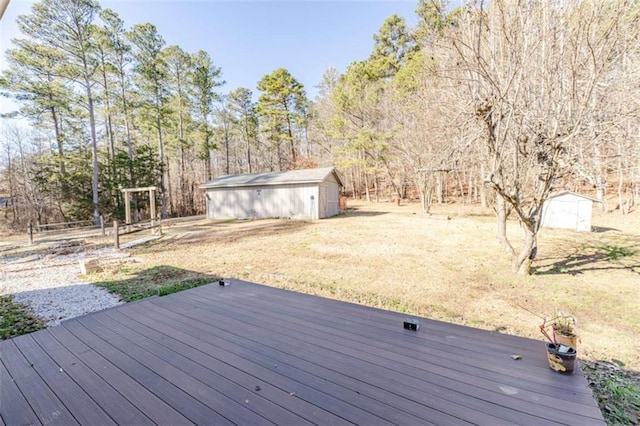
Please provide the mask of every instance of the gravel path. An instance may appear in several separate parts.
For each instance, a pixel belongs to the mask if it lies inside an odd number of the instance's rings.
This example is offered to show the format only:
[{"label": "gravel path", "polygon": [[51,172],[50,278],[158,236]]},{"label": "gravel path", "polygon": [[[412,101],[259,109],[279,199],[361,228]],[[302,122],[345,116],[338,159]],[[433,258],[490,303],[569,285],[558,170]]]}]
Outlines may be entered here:
[{"label": "gravel path", "polygon": [[34,255],[26,258],[2,259],[0,263],[0,295],[12,295],[15,302],[29,306],[35,314],[43,319],[48,326],[55,325],[65,320],[118,305],[124,303],[106,290],[83,280],[80,274],[79,261],[91,258],[98,258],[102,264],[125,261],[129,254],[110,248],[87,251],[70,249],[47,255]]}]

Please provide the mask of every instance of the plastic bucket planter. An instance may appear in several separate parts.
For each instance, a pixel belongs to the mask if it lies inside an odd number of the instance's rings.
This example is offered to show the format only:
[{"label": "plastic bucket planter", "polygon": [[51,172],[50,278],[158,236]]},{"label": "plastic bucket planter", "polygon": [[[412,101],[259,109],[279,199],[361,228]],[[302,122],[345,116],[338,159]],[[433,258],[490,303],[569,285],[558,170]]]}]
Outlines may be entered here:
[{"label": "plastic bucket planter", "polygon": [[558,373],[567,374],[574,374],[576,365],[576,356],[577,354],[575,349],[569,346],[563,344],[547,343],[546,345],[549,364],[550,368]]}]

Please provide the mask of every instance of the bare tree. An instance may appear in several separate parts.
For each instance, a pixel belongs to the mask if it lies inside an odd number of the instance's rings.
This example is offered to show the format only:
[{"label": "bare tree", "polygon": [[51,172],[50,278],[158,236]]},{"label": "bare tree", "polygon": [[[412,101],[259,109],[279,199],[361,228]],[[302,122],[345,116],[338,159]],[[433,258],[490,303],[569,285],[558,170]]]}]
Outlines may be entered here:
[{"label": "bare tree", "polygon": [[455,59],[448,75],[456,75],[467,101],[459,106],[469,115],[474,115],[484,131],[482,142],[490,162],[485,181],[512,209],[524,229],[524,242],[520,250],[513,250],[512,266],[519,274],[529,274],[537,249],[537,237],[544,203],[552,191],[559,186],[570,162],[566,155],[568,147],[580,142],[596,104],[594,100],[598,87],[631,45],[625,41],[638,38],[638,7],[634,2],[625,0],[563,3],[553,1],[531,2],[516,2],[497,0],[486,4],[482,1],[468,5],[467,11],[459,17],[459,25],[449,34],[448,43]]}]

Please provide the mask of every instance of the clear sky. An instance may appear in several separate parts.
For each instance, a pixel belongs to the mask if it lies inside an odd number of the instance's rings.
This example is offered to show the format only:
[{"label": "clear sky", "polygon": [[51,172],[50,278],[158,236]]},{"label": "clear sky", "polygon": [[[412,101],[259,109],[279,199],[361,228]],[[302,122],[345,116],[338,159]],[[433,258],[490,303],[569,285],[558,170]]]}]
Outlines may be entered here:
[{"label": "clear sky", "polygon": [[[302,0],[274,1],[204,0],[196,1],[174,0],[170,1],[150,0],[122,1],[100,1],[101,6],[110,8],[117,12],[128,27],[136,23],[150,22],[156,26],[168,45],[176,44],[189,53],[201,49],[207,51],[217,66],[221,67],[227,84],[220,89],[223,93],[242,86],[256,92],[256,84],[262,76],[280,67],[288,69],[303,85],[312,99],[318,91],[313,87],[319,83],[325,70],[333,65],[341,73],[351,61],[367,59],[373,47],[373,34],[377,32],[386,17],[396,13],[405,18],[410,26],[414,25],[417,0],[371,1],[318,1]],[[12,0],[0,24],[0,49],[2,53],[0,68],[5,65],[4,51],[10,47],[10,38],[20,37],[16,23],[16,16],[28,13],[33,0]]]}]

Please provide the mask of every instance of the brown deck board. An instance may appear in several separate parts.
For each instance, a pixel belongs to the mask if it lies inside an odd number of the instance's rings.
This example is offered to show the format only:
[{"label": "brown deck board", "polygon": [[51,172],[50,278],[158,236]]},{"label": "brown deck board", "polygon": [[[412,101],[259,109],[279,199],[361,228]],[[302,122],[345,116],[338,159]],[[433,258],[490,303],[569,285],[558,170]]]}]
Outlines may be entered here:
[{"label": "brown deck board", "polygon": [[41,424],[31,407],[16,385],[2,362],[0,362],[0,416],[4,424],[32,424],[34,425]]},{"label": "brown deck board", "polygon": [[[130,324],[121,323],[112,319],[109,314],[93,316],[93,318],[108,328],[116,328],[120,330],[118,334],[129,341],[129,344],[137,345],[166,362],[176,366],[182,372],[206,385],[216,387],[211,389],[218,393],[207,405],[237,424],[248,420],[253,424],[264,423],[264,419],[279,419],[282,423],[302,425],[313,424],[264,398],[261,390],[255,392],[256,380],[252,390],[242,387],[211,369],[207,368],[208,362],[196,352],[183,345],[175,351],[166,346],[159,343],[171,338],[164,335],[157,342],[146,336],[153,335],[153,330],[148,329],[137,332],[130,328]],[[246,418],[246,408],[265,418]],[[204,365],[198,363],[192,360],[192,357],[200,360]],[[235,376],[238,372],[230,372],[230,376]]]},{"label": "brown deck board", "polygon": [[[331,316],[327,316],[322,304],[318,303],[311,303],[307,295],[300,295],[294,299],[278,293],[260,293],[260,298],[267,302],[264,307],[274,309],[274,304],[281,313],[284,307],[289,312],[301,311],[306,318],[320,319],[323,324],[331,325],[326,329],[330,334],[332,328],[339,330],[351,330],[355,326],[363,327],[363,331],[373,329],[378,334],[385,333],[395,339],[394,344],[403,342],[402,336],[397,333],[398,320],[404,319],[406,315],[346,303],[342,302],[336,306],[331,306]],[[532,340],[528,339],[519,339],[513,337],[467,327],[455,327],[451,324],[430,320],[427,324],[423,324],[423,329],[427,328],[429,333],[407,334],[419,339],[433,340],[446,347],[464,349],[474,354],[488,354],[495,355],[495,345],[499,340],[501,346],[508,350],[516,351],[531,347]],[[546,363],[540,363],[541,367],[548,368]],[[472,341],[473,345],[467,345],[468,340]],[[486,342],[487,335],[492,342]],[[311,322],[309,326],[314,326],[315,322]],[[246,301],[251,304],[251,298]]]},{"label": "brown deck board", "polygon": [[[162,375],[168,381],[204,405],[208,410],[201,410],[205,412],[211,410],[208,421],[218,423],[223,421],[236,424],[244,418],[246,422],[257,425],[270,424],[267,420],[242,406],[244,400],[228,398],[225,394],[226,388],[219,383],[213,383],[211,387],[182,370],[188,367],[182,364],[186,359],[175,352],[169,351],[164,352],[168,362],[154,354],[154,348],[145,347],[141,346],[142,338],[138,340],[123,328],[117,333],[112,332],[109,328],[100,323],[94,316],[79,319],[80,323],[121,351],[125,351],[150,370]],[[214,388],[221,387],[223,388],[219,391]],[[126,336],[132,337],[129,341]]]},{"label": "brown deck board", "polygon": [[[266,303],[261,313],[283,325],[282,320],[306,319],[305,328],[310,335],[317,337],[327,333],[348,345],[353,341],[368,345],[387,353],[399,354],[404,357],[408,353],[417,352],[424,355],[441,373],[455,364],[455,370],[467,373],[475,377],[481,377],[506,386],[517,386],[522,389],[534,391],[546,397],[554,398],[559,388],[553,386],[543,377],[556,375],[548,367],[545,360],[544,368],[536,370],[527,365],[527,369],[520,369],[525,363],[512,361],[509,356],[512,353],[527,353],[521,349],[517,352],[504,351],[497,359],[494,349],[494,356],[489,356],[473,352],[461,354],[465,346],[452,347],[435,340],[435,345],[416,345],[415,339],[416,333],[408,332],[404,335],[398,334],[398,320],[394,331],[385,331],[366,323],[355,323],[351,321],[345,325],[330,319],[324,314],[317,317],[303,316],[309,310],[286,305],[287,316],[280,314],[278,310],[282,311],[282,305]],[[589,390],[579,394],[566,396],[569,401],[581,402],[593,400]],[[512,369],[509,375],[502,374],[506,364]],[[246,308],[252,308],[252,301],[246,301],[241,305]],[[225,299],[225,307],[239,306]],[[544,350],[544,345],[541,341],[534,350]],[[528,399],[537,397],[523,392],[523,398]],[[584,379],[573,375],[569,380]],[[354,326],[358,328],[358,334],[353,333]],[[431,334],[431,330],[427,330],[420,334]],[[331,323],[330,328],[321,323]],[[469,345],[475,345],[475,341],[470,341]]]},{"label": "brown deck board", "polygon": [[[420,318],[421,328],[416,333],[402,329],[402,322],[406,315],[233,280],[230,286],[209,285],[160,298],[147,299],[68,321],[61,325],[0,343],[0,414],[0,424],[180,424],[344,424],[383,425],[534,424],[603,425],[603,419],[581,373],[566,377],[548,369],[543,342]],[[524,355],[517,363],[508,357],[515,352]]]},{"label": "brown deck board", "polygon": [[[75,355],[88,367],[105,381],[107,382],[132,404],[155,423],[160,424],[183,425],[190,425],[194,424],[177,411],[172,408],[138,382],[79,340],[64,327],[58,326],[45,330]],[[38,339],[40,332],[34,335]]]},{"label": "brown deck board", "polygon": [[[356,326],[359,330],[357,335],[351,333],[351,337],[361,338],[373,345],[385,345],[390,348],[420,349],[434,351],[434,345],[416,345],[414,340],[425,339],[447,350],[447,359],[455,358],[460,351],[473,355],[466,358],[470,361],[485,358],[495,360],[497,341],[504,350],[500,352],[506,360],[512,353],[539,351],[544,352],[544,346],[541,342],[464,327],[457,327],[449,324],[431,320],[422,324],[422,333],[407,332],[403,335],[397,332],[398,325],[406,316],[401,314],[340,302],[331,308],[331,316],[327,315],[320,303],[309,304],[309,296],[296,294],[296,298],[286,297],[279,293],[259,293],[264,302],[264,309],[274,310],[274,304],[293,319],[300,316],[295,312],[303,312],[302,318],[308,319],[307,327],[317,327],[319,323],[328,324],[323,331],[332,334],[341,330],[351,330]],[[535,363],[528,362],[526,370],[516,378],[548,383],[542,375],[555,375],[549,370],[545,357],[528,358]],[[364,314],[340,315],[341,308],[364,311]],[[487,369],[495,367],[496,362],[484,364]],[[253,299],[248,299],[242,303],[250,307]],[[555,387],[564,388],[563,384],[566,380],[559,383],[554,383]],[[535,365],[541,369],[532,371],[529,367]],[[499,372],[503,371],[503,364],[498,364]],[[591,396],[588,388],[583,394]],[[573,390],[572,382],[568,387]],[[579,376],[572,376],[579,380]]]},{"label": "brown deck board", "polygon": [[[190,420],[197,424],[205,424],[213,422],[217,424],[233,424],[228,420],[221,416],[184,390],[179,385],[189,387],[188,378],[175,373],[168,364],[169,372],[162,371],[158,372],[146,367],[144,357],[151,355],[138,349],[133,345],[128,346],[124,351],[116,347],[96,334],[93,329],[86,328],[78,321],[91,317],[87,316],[75,321],[70,321],[63,324],[70,332],[91,347],[145,387],[152,390],[166,403],[179,411]],[[196,387],[192,390],[197,392],[203,389]],[[172,382],[173,378],[177,379],[178,383]],[[113,332],[112,337],[117,337]]]},{"label": "brown deck board", "polygon": [[[426,418],[416,418],[415,413],[409,417],[410,409],[405,413],[392,406],[365,398],[365,391],[361,388],[356,391],[331,385],[328,376],[329,370],[319,377],[314,377],[308,374],[303,370],[287,370],[287,365],[281,362],[283,357],[278,358],[270,357],[267,353],[269,348],[265,346],[259,346],[259,351],[255,350],[256,346],[249,343],[253,348],[236,344],[232,340],[217,336],[203,336],[199,337],[206,343],[202,344],[194,343],[209,353],[223,354],[226,352],[234,355],[233,360],[234,365],[245,365],[249,363],[260,366],[266,371],[291,379],[288,389],[295,389],[296,398],[307,398],[311,401],[319,404],[322,402],[330,404],[326,409],[334,409],[333,397],[342,395],[345,399],[348,395],[352,404],[364,410],[368,409],[387,421],[396,421],[402,424],[409,424],[419,422],[423,424],[430,424]],[[185,340],[194,339],[199,335],[197,328],[193,331],[195,325],[193,321],[181,324],[173,317],[170,321],[172,325],[171,334],[177,335],[176,331],[180,332],[182,336],[188,336]],[[175,315],[169,311],[158,311],[162,314],[157,314],[147,306],[139,308],[143,314],[140,318],[146,318],[158,324]],[[326,396],[320,402],[313,394],[309,395],[309,388],[300,386],[300,383],[313,387],[313,392],[317,393],[320,387],[332,397],[328,400]],[[445,414],[432,412],[431,421],[439,420],[439,425],[447,421],[451,422],[454,418]],[[398,399],[395,405],[401,405],[407,401]],[[428,407],[424,407],[422,415],[431,411]],[[231,358],[227,353],[225,358]],[[390,394],[389,398],[396,396]],[[372,421],[377,419],[368,419]]]},{"label": "brown deck board", "polygon": [[[451,359],[466,359],[469,365],[479,365],[488,371],[503,372],[504,366],[503,361],[508,360],[516,367],[526,365],[526,369],[512,370],[509,376],[560,389],[569,389],[575,392],[575,382],[585,382],[581,375],[567,376],[562,381],[550,380],[556,378],[556,374],[549,370],[545,357],[533,357],[525,356],[525,362],[512,363],[509,357],[512,353],[544,353],[544,346],[543,342],[449,324],[431,320],[422,323],[420,333],[409,332],[398,333],[398,325],[406,316],[401,314],[340,302],[331,307],[331,316],[321,309],[322,303],[315,304],[315,308],[304,305],[310,296],[296,294],[295,298],[283,298],[281,293],[260,293],[260,298],[264,303],[264,310],[277,310],[286,311],[292,320],[300,316],[295,312],[303,312],[303,318],[309,319],[307,327],[314,328],[323,323],[331,324],[323,330],[330,334],[340,333],[342,329],[350,331],[358,327],[358,334],[351,333],[349,337],[363,341],[383,349],[388,348],[402,354],[407,349],[420,350],[426,355],[446,355],[446,359],[442,357],[429,360],[436,363],[441,359],[443,363]],[[364,311],[368,317],[365,321],[361,319],[364,315],[351,313],[344,322],[337,322],[334,318],[340,318],[339,310],[351,309],[360,311]],[[588,401],[592,401],[590,389],[586,388],[578,393]],[[242,305],[249,309],[254,299],[247,299]],[[496,344],[505,350],[498,352],[502,358],[496,356]],[[372,325],[370,319],[374,320],[379,316],[383,318]],[[442,328],[447,331],[437,334],[437,328]],[[462,357],[459,353],[463,351],[471,356]],[[273,299],[278,300],[278,308],[274,307]],[[437,348],[447,349],[445,353],[439,352]],[[417,344],[415,340],[426,340]],[[478,359],[484,362],[475,363]],[[318,312],[315,316],[312,311]],[[373,311],[373,315],[367,313]]]},{"label": "brown deck board", "polygon": [[[349,404],[345,403],[338,395],[317,390],[309,383],[298,375],[292,377],[284,375],[279,369],[265,359],[261,359],[256,362],[248,362],[246,358],[239,356],[230,346],[228,342],[218,348],[212,344],[217,342],[217,338],[209,339],[206,333],[192,330],[187,323],[181,327],[174,324],[176,330],[185,331],[193,337],[210,343],[207,350],[223,361],[235,366],[240,366],[244,370],[284,390],[297,399],[303,399],[311,405],[332,413],[349,421],[360,424],[381,424],[383,419],[361,408],[362,401],[357,393],[353,392],[350,395]],[[142,320],[147,314],[138,318]],[[154,317],[156,321],[162,318]],[[137,309],[144,309],[140,305]],[[376,408],[377,412],[377,407],[370,406],[369,408]],[[172,335],[176,332],[172,331]]]},{"label": "brown deck board", "polygon": [[[544,388],[537,394],[527,395],[526,392],[519,392],[514,396],[517,398],[522,398],[526,404],[534,404],[534,406],[539,407],[555,402],[559,398],[564,398],[565,392],[557,392],[550,394],[548,388]],[[570,413],[580,414],[586,417],[593,417],[599,420],[600,414],[598,408],[593,406],[593,399],[591,396],[586,402],[592,405],[569,402],[563,403],[562,410]],[[394,362],[404,362],[415,367],[415,359],[406,357],[405,355],[395,356],[392,353],[391,358]],[[243,306],[243,315],[251,311],[251,301],[259,300],[257,298],[247,298]],[[543,374],[553,379],[557,379],[557,375],[546,367],[534,374]],[[505,360],[496,359],[493,363],[496,370],[504,369]],[[583,377],[577,375],[575,376],[561,376],[568,381],[572,381],[579,380],[586,385]],[[438,369],[438,374],[442,374],[447,372],[446,365],[441,365]],[[229,300],[221,298],[217,301],[224,306],[229,306]],[[486,389],[496,388],[495,383],[491,382],[485,383]],[[312,343],[321,341],[326,342],[317,338],[319,336],[314,336],[315,338],[304,340]],[[182,296],[189,297],[194,301],[198,301],[194,299],[196,292],[188,294],[186,293]],[[349,338],[338,343],[345,346],[350,347]],[[390,356],[384,351],[375,351],[375,356],[385,355]],[[209,299],[207,303],[207,309],[213,309],[212,299]],[[472,371],[470,377],[474,379],[478,379],[478,373]],[[562,419],[563,414],[553,413],[555,419]],[[289,335],[299,333],[297,329],[293,329],[288,332]],[[306,298],[304,295],[294,294],[295,299]],[[537,342],[532,343],[537,345],[536,350],[540,350],[543,345]],[[272,320],[265,321],[263,327],[268,327]],[[487,393],[487,398],[496,402],[494,397]],[[540,410],[540,415],[546,415],[547,410]],[[197,297],[206,297],[201,290]],[[392,369],[397,368],[392,364],[386,367]],[[257,287],[256,291],[262,291],[264,287]],[[260,294],[260,303],[265,302],[261,299],[265,295]],[[225,311],[227,315],[233,315],[232,311]],[[455,326],[450,326],[454,329],[466,328]],[[217,308],[218,311],[226,309],[222,306]],[[460,368],[463,366],[458,363],[455,368]],[[299,327],[299,329],[303,329],[307,332],[306,327]],[[279,324],[286,327],[290,322],[284,324]],[[532,342],[527,339],[519,339],[528,342]],[[498,398],[505,397],[505,395],[499,395]],[[364,350],[365,357],[369,356]],[[459,378],[458,372],[456,371],[456,377]],[[513,364],[515,363],[509,359],[508,361]],[[429,363],[435,358],[431,357]],[[308,322],[312,324],[316,322],[312,321]],[[373,343],[376,339],[370,339]],[[269,306],[268,302],[263,305]],[[264,309],[260,314],[264,314]],[[274,329],[278,329],[276,324]],[[513,336],[503,336],[507,338]],[[509,399],[513,396],[509,394]],[[398,337],[402,334],[397,333]],[[510,405],[513,407],[513,401]],[[514,364],[518,366],[522,364]],[[329,315],[324,316],[329,318]],[[515,337],[514,340],[519,340]]]},{"label": "brown deck board", "polygon": [[[379,399],[386,400],[390,397],[386,393],[389,388],[399,388],[403,390],[400,395],[401,398],[409,401],[416,398],[415,394],[406,383],[391,382],[378,379],[384,374],[384,370],[378,368],[374,365],[363,371],[363,366],[360,360],[351,361],[346,357],[342,356],[334,357],[327,357],[322,347],[305,348],[298,342],[289,343],[270,334],[268,337],[254,336],[261,348],[259,353],[242,352],[243,356],[255,358],[256,362],[264,362],[269,365],[268,360],[264,359],[267,353],[272,353],[273,362],[279,362],[277,370],[282,371],[285,365],[284,361],[288,356],[289,362],[301,361],[295,357],[300,355],[305,360],[317,362],[317,365],[329,365],[346,373],[344,382],[361,394],[367,381],[375,381],[372,388]],[[439,424],[448,420],[462,421],[465,417],[463,407],[452,403],[438,396],[447,393],[442,389],[430,393],[428,388],[423,387],[418,390],[417,396],[429,395],[428,405],[415,407],[434,420]],[[244,328],[237,324],[229,324],[229,328],[233,333],[223,332],[211,337],[213,343],[221,338],[226,340],[224,347],[231,348],[230,342],[237,342],[244,349],[256,345],[242,336],[251,333],[251,328]],[[486,416],[488,424],[496,424],[500,418],[484,415],[480,412],[474,411],[465,414],[468,422],[470,417],[475,422]],[[343,374],[325,368],[319,376],[327,379],[332,372],[335,377]],[[361,372],[366,377],[366,381],[355,380],[352,376],[357,372]],[[224,321],[223,317],[219,318],[209,317],[200,313],[196,314],[210,321]],[[194,316],[188,326],[199,327],[194,322]],[[456,419],[444,413],[455,413]],[[303,368],[309,371],[310,365]],[[161,317],[155,317],[156,320],[162,320]],[[436,408],[441,411],[435,411],[431,409]]]},{"label": "brown deck board", "polygon": [[[28,361],[24,357],[17,347],[15,341],[21,339],[27,338],[29,336],[22,336],[15,339],[3,341],[1,351],[2,357],[2,361],[12,377],[15,383],[28,402],[41,423],[49,425],[60,425],[62,426],[79,424],[63,403],[47,385]],[[21,421],[20,424],[25,423]]]},{"label": "brown deck board", "polygon": [[51,389],[56,389],[56,394],[75,419],[81,424],[89,424],[112,425],[116,424],[87,393],[83,392],[81,388],[69,377],[68,373],[52,360],[46,352],[34,341],[32,336],[28,335],[15,340],[16,345],[34,369]]},{"label": "brown deck board", "polygon": [[[154,425],[153,421],[146,416],[127,399],[120,394],[106,381],[88,367],[77,357],[67,349],[49,333],[40,333],[32,335],[34,339],[59,367],[88,394],[94,401],[102,406],[110,415],[117,424]],[[77,394],[82,396],[81,391]]]},{"label": "brown deck board", "polygon": [[[469,410],[465,413],[462,409],[466,403],[478,405],[476,399],[482,399],[486,402],[490,402],[494,405],[483,404],[487,415],[493,414],[511,421],[528,417],[528,412],[536,412],[540,402],[532,402],[526,398],[515,400],[510,396],[501,392],[492,392],[476,387],[476,382],[462,383],[437,375],[431,375],[427,381],[417,380],[411,373],[416,371],[412,366],[399,366],[396,359],[379,359],[380,351],[376,351],[374,355],[365,347],[350,349],[348,339],[337,344],[327,339],[308,338],[295,330],[287,330],[287,335],[276,340],[278,324],[273,324],[274,332],[267,340],[261,340],[264,345],[273,344],[280,348],[289,343],[292,352],[297,350],[297,342],[290,336],[296,336],[306,343],[322,342],[322,346],[313,347],[304,354],[305,359],[316,359],[316,362],[339,366],[343,366],[342,374],[353,374],[361,371],[360,376],[370,378],[381,375],[385,378],[379,381],[378,385],[387,387],[394,382],[402,387],[415,392],[424,392],[425,387],[438,386],[438,394],[451,397],[459,404],[456,414],[469,421],[477,420],[481,413],[477,410]],[[237,315],[231,310],[226,311],[223,307],[214,307],[220,312],[224,312],[223,316],[206,316],[208,321],[221,322],[227,320],[229,327],[237,332],[242,329],[244,334],[250,334],[254,327],[250,324],[245,328],[240,324],[230,321]],[[554,412],[549,423],[570,419],[575,416]],[[538,412],[539,417],[529,419],[541,424],[548,415],[547,410]],[[375,367],[362,372],[362,361],[369,361]],[[240,316],[243,321],[250,321],[251,316],[244,313]],[[332,357],[333,353],[340,353],[352,358]],[[578,415],[583,406],[572,407]],[[501,411],[502,404],[509,404],[510,408]],[[261,327],[268,327],[272,321],[268,320]],[[533,398],[545,398],[545,395],[534,395]],[[490,383],[485,386],[496,388],[495,384]],[[198,312],[197,316],[204,318],[205,314]],[[461,393],[467,397],[460,400]],[[212,305],[208,303],[208,308],[213,309]],[[392,374],[387,370],[395,370]],[[487,423],[495,423],[496,419]],[[382,367],[379,371],[374,368]],[[513,409],[519,410],[514,414]],[[556,401],[548,398],[550,402]],[[185,311],[189,306],[184,306]]]},{"label": "brown deck board", "polygon": [[[259,395],[271,401],[275,404],[297,413],[300,417],[294,419],[296,424],[306,424],[305,418],[311,423],[325,422],[333,424],[346,424],[345,421],[329,412],[321,410],[299,398],[292,398],[289,390],[275,386],[282,384],[274,376],[274,374],[266,369],[262,371],[252,371],[255,375],[247,373],[237,359],[222,356],[220,360],[215,356],[222,350],[199,339],[188,335],[175,328],[166,326],[150,317],[137,315],[131,312],[125,314],[120,311],[110,311],[107,316],[114,318],[132,329],[142,333],[146,336],[168,348],[181,352],[189,357],[193,361],[229,378],[239,385],[251,391],[255,391],[256,386],[260,386]],[[143,324],[148,323],[150,327]]]}]

